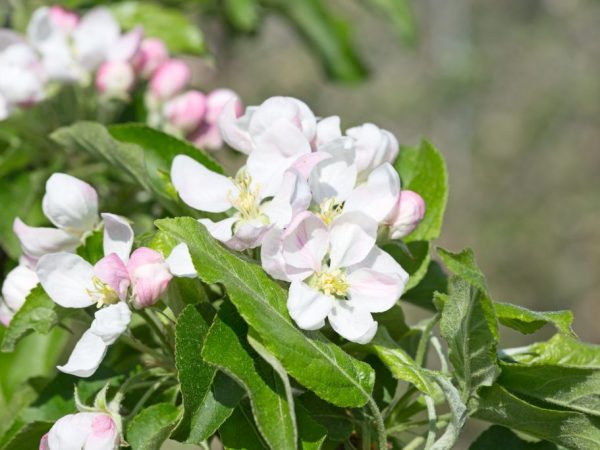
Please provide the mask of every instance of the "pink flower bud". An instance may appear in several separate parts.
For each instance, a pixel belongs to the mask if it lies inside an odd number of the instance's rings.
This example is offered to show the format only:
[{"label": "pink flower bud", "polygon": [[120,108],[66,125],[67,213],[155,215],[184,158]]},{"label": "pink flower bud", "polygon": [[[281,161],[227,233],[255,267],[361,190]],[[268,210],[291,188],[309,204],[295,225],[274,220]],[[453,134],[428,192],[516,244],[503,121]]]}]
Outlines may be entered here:
[{"label": "pink flower bud", "polygon": [[118,427],[114,419],[109,414],[90,412],[81,412],[83,413],[71,414],[63,417],[54,424],[47,435],[43,437],[40,443],[40,450],[50,450],[68,448],[106,450],[118,450],[120,442],[120,436]]},{"label": "pink flower bud", "polygon": [[150,82],[150,91],[152,95],[160,100],[166,100],[171,98],[185,87],[189,81],[191,76],[191,71],[187,64],[180,60],[172,59],[162,63],[156,70],[152,76]]},{"label": "pink flower bud", "polygon": [[49,15],[53,25],[63,32],[63,33],[68,34],[73,31],[79,22],[79,18],[77,14],[59,6],[52,6],[49,10]]},{"label": "pink flower bud", "polygon": [[[238,95],[234,91],[224,88],[211,91],[207,96],[207,106],[206,121],[210,124],[216,124],[221,113],[228,102],[234,99],[239,99]],[[243,111],[243,104],[238,100],[234,105],[234,110],[237,117],[241,115]]]},{"label": "pink flower bud", "polygon": [[141,247],[134,251],[131,256],[127,267],[133,288],[133,304],[138,308],[142,308],[150,306],[156,303],[162,294],[165,292],[172,277],[167,264],[161,254],[151,249],[145,247]]},{"label": "pink flower bud", "polygon": [[97,89],[100,93],[109,97],[121,97],[126,96],[128,92],[132,89],[135,81],[135,75],[131,66],[127,62],[121,61],[114,60],[105,62],[101,65],[96,75],[96,85]]},{"label": "pink flower bud", "polygon": [[164,43],[160,39],[154,38],[148,38],[143,40],[137,54],[134,56],[133,64],[136,71],[143,77],[150,77],[159,66],[168,59],[168,50]]},{"label": "pink flower bud", "polygon": [[169,124],[184,134],[191,132],[200,126],[206,112],[206,97],[202,92],[196,91],[189,91],[167,102],[164,107],[164,113]]},{"label": "pink flower bud", "polygon": [[411,233],[421,221],[424,217],[426,208],[423,198],[418,194],[409,190],[403,190],[400,193],[396,204],[384,222],[390,226],[389,234],[391,239],[399,239]]}]

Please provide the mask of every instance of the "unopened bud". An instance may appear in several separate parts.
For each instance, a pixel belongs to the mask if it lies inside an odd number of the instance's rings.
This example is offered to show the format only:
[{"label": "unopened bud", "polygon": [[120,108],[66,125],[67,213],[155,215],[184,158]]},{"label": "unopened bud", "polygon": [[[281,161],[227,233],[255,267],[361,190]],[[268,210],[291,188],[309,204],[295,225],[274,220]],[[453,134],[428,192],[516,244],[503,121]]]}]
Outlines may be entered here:
[{"label": "unopened bud", "polygon": [[103,63],[99,69],[96,76],[96,86],[99,92],[107,97],[118,98],[126,97],[129,92],[133,87],[135,80],[135,76],[132,66],[126,62],[113,60]]},{"label": "unopened bud", "polygon": [[400,193],[396,204],[384,222],[389,226],[389,237],[392,239],[399,239],[409,234],[414,230],[424,217],[426,208],[423,198],[418,194],[409,190],[403,190]]},{"label": "unopened bud", "polygon": [[150,91],[153,96],[160,100],[166,100],[171,98],[183,89],[189,82],[191,75],[190,69],[186,63],[180,60],[172,59],[162,63],[156,70],[152,76],[150,82]]},{"label": "unopened bud", "polygon": [[196,91],[189,91],[167,102],[164,107],[164,114],[169,125],[183,134],[190,133],[199,127],[206,113],[206,97],[202,92]]},{"label": "unopened bud", "polygon": [[157,302],[161,295],[165,292],[172,277],[168,265],[161,254],[151,249],[145,247],[141,247],[134,251],[131,256],[127,267],[131,281],[133,292],[133,305],[138,308],[143,308],[151,306]]}]

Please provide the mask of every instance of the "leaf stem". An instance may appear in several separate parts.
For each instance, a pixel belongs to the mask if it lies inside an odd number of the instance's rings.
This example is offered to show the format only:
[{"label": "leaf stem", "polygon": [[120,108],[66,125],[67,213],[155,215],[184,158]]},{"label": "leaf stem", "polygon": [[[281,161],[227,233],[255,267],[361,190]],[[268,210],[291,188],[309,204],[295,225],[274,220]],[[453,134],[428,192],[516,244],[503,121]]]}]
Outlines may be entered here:
[{"label": "leaf stem", "polygon": [[387,450],[387,435],[384,424],[383,418],[379,409],[374,399],[370,396],[368,404],[370,410],[375,420],[375,424],[377,433],[378,449],[381,450]]}]

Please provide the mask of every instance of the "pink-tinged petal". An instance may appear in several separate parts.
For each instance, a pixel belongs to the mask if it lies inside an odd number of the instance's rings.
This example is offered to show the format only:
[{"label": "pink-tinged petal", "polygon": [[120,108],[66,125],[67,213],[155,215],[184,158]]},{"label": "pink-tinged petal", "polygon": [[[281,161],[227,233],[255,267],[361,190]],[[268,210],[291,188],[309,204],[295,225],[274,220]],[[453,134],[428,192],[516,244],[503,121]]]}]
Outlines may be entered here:
[{"label": "pink-tinged petal", "polygon": [[[65,365],[56,367],[62,372],[84,378],[89,377],[95,373],[102,361],[106,353],[108,347],[102,338],[95,334],[91,330],[87,330],[82,336],[74,348],[70,356],[68,361]],[[50,442],[51,448],[53,448],[51,440]]]},{"label": "pink-tinged petal", "polygon": [[415,229],[425,216],[426,208],[425,202],[421,196],[415,192],[408,190],[404,190],[399,193],[394,207],[385,219],[390,228],[389,234],[391,239],[400,239],[409,234]]},{"label": "pink-tinged petal", "polygon": [[134,233],[128,221],[124,218],[120,216],[108,213],[101,213],[104,223],[103,248],[105,256],[114,253],[127,265],[133,244],[134,237]]},{"label": "pink-tinged petal", "polygon": [[323,259],[328,250],[329,238],[327,227],[321,219],[309,212],[299,213],[286,230],[282,245],[283,247],[283,258],[287,264],[298,269],[306,269],[308,272],[303,272],[307,277],[310,273],[320,271]]},{"label": "pink-tinged petal", "polygon": [[84,308],[95,303],[94,299],[90,296],[89,292],[94,290],[93,282],[94,270],[92,265],[79,256],[73,254],[61,252],[43,256],[39,261],[36,268],[36,273],[41,284],[46,292],[54,302],[61,306],[69,308]]},{"label": "pink-tinged petal", "polygon": [[223,139],[217,125],[208,123],[205,119],[196,130],[187,136],[187,139],[191,141],[198,148],[210,151],[220,150],[223,146]]},{"label": "pink-tinged petal", "polygon": [[163,101],[172,97],[182,90],[189,83],[191,76],[191,71],[189,67],[183,60],[172,59],[164,62],[156,69],[151,78],[149,84],[149,88],[152,95],[156,98]]},{"label": "pink-tinged petal", "polygon": [[317,124],[316,133],[315,146],[317,150],[322,146],[334,140],[341,138],[342,134],[340,126],[340,120],[339,116],[330,116],[320,120]]},{"label": "pink-tinged petal", "polygon": [[279,121],[255,139],[255,148],[248,158],[247,163],[247,168],[254,181],[260,185],[262,198],[274,195],[280,187],[285,172],[300,156],[311,153],[310,144],[304,135],[292,124],[283,120]]},{"label": "pink-tinged petal", "polygon": [[50,450],[48,442],[48,434],[46,434],[41,438],[39,446],[39,450]]},{"label": "pink-tinged petal", "polygon": [[132,66],[127,62],[116,60],[110,60],[103,63],[98,70],[96,74],[96,78],[95,82],[98,92],[106,98],[114,98],[118,99],[127,98],[128,93],[133,89],[135,82],[135,74]]},{"label": "pink-tinged petal", "polygon": [[370,312],[383,312],[388,310],[395,304],[402,294],[405,284],[399,277],[379,272],[366,268],[362,268],[354,271],[346,276],[349,287],[349,297],[351,302]]},{"label": "pink-tinged petal", "polygon": [[330,268],[347,267],[360,262],[366,257],[375,245],[378,224],[370,217],[358,212],[353,212],[349,213],[345,213],[335,218],[330,227]]},{"label": "pink-tinged petal", "polygon": [[354,161],[354,153],[351,146],[352,142],[347,137],[330,142],[322,147],[322,152],[331,154],[331,158],[326,158],[315,165],[310,174],[309,178],[309,182],[313,196],[313,202],[319,204],[327,199],[335,198],[338,203],[345,201],[352,191],[356,183],[357,171]]},{"label": "pink-tinged petal", "polygon": [[366,344],[370,342],[374,336],[377,330],[377,322],[373,320],[372,316],[368,310],[352,304],[348,301],[342,300],[337,300],[328,316],[329,321],[333,329],[341,336],[350,341],[361,344]]},{"label": "pink-tinged petal", "polygon": [[346,133],[349,137],[353,138],[355,142],[356,156],[356,162],[361,181],[373,170],[386,162],[393,162],[397,156],[399,148],[397,139],[388,131],[382,129],[372,124],[368,123],[360,126],[348,129]]},{"label": "pink-tinged petal", "polygon": [[116,450],[119,448],[120,438],[119,432],[116,424],[110,416],[105,414],[97,414],[92,421],[91,432],[89,435],[83,450]]},{"label": "pink-tinged petal", "polygon": [[224,107],[217,121],[220,132],[225,142],[234,149],[246,154],[250,154],[254,148],[253,142],[248,130],[249,122],[252,116],[253,108],[248,108],[243,116],[241,116],[242,105],[239,99],[236,98],[228,102]]},{"label": "pink-tinged petal", "polygon": [[67,34],[73,31],[77,25],[79,21],[79,16],[75,13],[59,6],[55,5],[50,8],[49,12],[50,18],[54,26],[56,27],[64,33]]},{"label": "pink-tinged petal", "polygon": [[125,265],[122,259],[114,253],[111,253],[97,262],[94,267],[94,275],[111,288],[118,296],[122,300],[126,299],[130,281],[129,274]]},{"label": "pink-tinged petal", "polygon": [[24,253],[31,258],[37,259],[46,254],[64,251],[74,251],[80,242],[79,238],[62,230],[44,227],[31,227],[25,224],[17,217],[13,224],[13,230],[19,240]]},{"label": "pink-tinged petal", "polygon": [[259,247],[265,234],[270,228],[270,226],[266,225],[260,221],[255,220],[253,221],[238,221],[234,227],[234,234],[231,239],[224,241],[225,245],[233,250],[242,251],[251,248]]},{"label": "pink-tinged petal", "polygon": [[141,76],[146,78],[152,75],[155,70],[164,62],[169,58],[168,49],[162,40],[155,38],[148,38],[143,40],[137,53],[133,56],[132,61],[135,70],[141,74]]},{"label": "pink-tinged petal", "polygon": [[[206,121],[212,124],[216,124],[226,105],[231,101],[239,98],[235,92],[229,89],[223,88],[212,90],[207,96],[207,106]],[[236,116],[240,115],[242,111],[242,104],[238,101],[235,109]]]},{"label": "pink-tinged petal", "polygon": [[177,277],[194,278],[197,276],[197,272],[195,268],[188,248],[185,243],[180,243],[172,249],[172,250],[166,261],[172,274]]},{"label": "pink-tinged petal", "polygon": [[203,120],[207,109],[206,101],[206,97],[202,92],[192,90],[180,95],[167,102],[164,106],[164,114],[170,126],[184,134],[189,133],[199,127]]},{"label": "pink-tinged petal", "polygon": [[386,252],[375,246],[367,256],[367,257],[358,264],[347,269],[347,273],[349,274],[358,269],[366,268],[385,274],[394,276],[400,279],[402,284],[405,286],[409,278],[408,274],[398,263],[393,257]]},{"label": "pink-tinged petal", "polygon": [[8,327],[14,315],[14,313],[6,304],[3,300],[4,299],[0,298],[0,322],[4,327]]},{"label": "pink-tinged petal", "polygon": [[300,156],[295,160],[291,167],[299,172],[302,177],[307,180],[315,166],[320,162],[326,159],[331,158],[331,154],[324,152],[314,152]]},{"label": "pink-tinged petal", "polygon": [[101,7],[97,7],[92,10],[83,16],[72,35],[73,43],[79,63],[87,70],[92,71],[98,68],[101,63],[106,60],[111,50],[118,40],[120,33],[120,28],[115,18],[107,8]]},{"label": "pink-tinged petal", "polygon": [[359,211],[373,218],[378,223],[383,221],[390,213],[396,203],[400,190],[400,181],[397,171],[388,163],[384,163],[368,175],[367,181],[354,189],[346,201],[344,208],[344,212]]},{"label": "pink-tinged petal", "polygon": [[288,311],[291,317],[300,328],[307,330],[315,330],[324,326],[324,320],[330,312],[333,306],[334,301],[332,297],[327,296],[311,288],[303,282],[297,281],[293,281],[290,286],[287,304]]},{"label": "pink-tinged petal", "polygon": [[38,284],[38,279],[36,273],[28,267],[20,265],[11,270],[6,276],[2,288],[2,294],[4,301],[9,308],[14,312],[18,311],[24,303],[31,290]]},{"label": "pink-tinged petal", "polygon": [[282,252],[282,239],[283,231],[279,228],[273,227],[264,235],[261,250],[261,264],[264,270],[275,279],[286,281],[290,281],[285,271],[285,263]]},{"label": "pink-tinged petal", "polygon": [[130,62],[139,51],[143,36],[143,27],[138,26],[125,34],[121,35],[113,47],[109,49],[108,59],[115,61]]},{"label": "pink-tinged petal", "polygon": [[256,110],[249,125],[249,131],[252,136],[257,137],[272,127],[278,121],[285,121],[299,129],[309,142],[313,141],[316,131],[316,120],[314,115],[307,105],[303,102],[297,99],[290,97],[271,97],[263,102]]},{"label": "pink-tinged petal", "polygon": [[234,217],[231,217],[218,222],[214,222],[209,219],[199,219],[198,222],[205,226],[211,235],[216,239],[222,242],[225,242],[232,238],[233,234],[233,227],[238,219]]},{"label": "pink-tinged petal", "polygon": [[85,443],[91,431],[92,423],[96,413],[87,413],[69,414],[59,419],[50,430],[48,434],[48,446],[50,450],[58,449],[63,450],[80,450],[84,449]]},{"label": "pink-tinged petal", "polygon": [[237,197],[238,191],[231,179],[211,171],[190,157],[185,155],[179,155],[174,158],[171,169],[171,179],[174,186],[179,195],[184,202],[191,207],[202,211],[213,212],[222,212],[226,211],[232,207],[232,200]]},{"label": "pink-tinged petal", "polygon": [[95,317],[88,331],[101,338],[106,345],[112,345],[118,338],[122,334],[126,331],[131,321],[132,313],[125,302],[120,302],[100,309],[95,313]]},{"label": "pink-tinged petal", "polygon": [[149,248],[144,247],[136,249],[131,256],[128,266],[128,270],[131,280],[134,295],[133,302],[136,308],[142,308],[150,306],[156,303],[166,290],[172,277],[169,267],[161,254]]}]

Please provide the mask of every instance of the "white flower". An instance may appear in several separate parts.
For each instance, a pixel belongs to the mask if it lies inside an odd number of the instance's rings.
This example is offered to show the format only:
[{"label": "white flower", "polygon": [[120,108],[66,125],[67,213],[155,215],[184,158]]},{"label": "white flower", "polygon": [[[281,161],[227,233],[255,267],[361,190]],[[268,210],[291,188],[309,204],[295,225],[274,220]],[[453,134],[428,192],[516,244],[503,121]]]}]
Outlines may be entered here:
[{"label": "white flower", "polygon": [[359,343],[368,343],[376,333],[377,325],[370,313],[385,311],[392,307],[402,294],[409,276],[392,257],[375,246],[377,224],[368,217],[359,213],[346,213],[334,219],[329,227],[318,217],[306,211],[289,226],[282,241],[283,257],[288,277],[292,280],[287,304],[290,315],[300,328],[311,330],[322,328],[326,317],[335,331],[348,340]]},{"label": "white flower", "polygon": [[98,202],[96,190],[88,184],[72,176],[60,173],[55,173],[47,180],[45,193],[42,204],[44,214],[57,228],[27,226],[17,217],[14,222],[13,229],[20,241],[22,249],[26,256],[35,261],[43,255],[60,251],[73,251],[81,242],[89,232],[93,231],[98,221]]},{"label": "white flower", "polygon": [[397,140],[393,134],[370,123],[367,123],[360,126],[348,129],[345,134],[354,140],[354,147],[356,151],[356,161],[359,179],[365,179],[370,173],[373,170],[385,163],[393,163],[397,156],[399,151],[399,145]]},{"label": "white flower", "polygon": [[61,418],[53,425],[48,434],[43,437],[40,443],[40,450],[118,450],[120,447],[120,434],[118,425],[110,414],[99,412],[82,412],[75,414],[70,414]]},{"label": "white flower", "polygon": [[193,208],[206,212],[221,213],[231,209],[234,211],[231,217],[215,222],[209,219],[200,219],[199,222],[206,226],[212,236],[234,249],[242,250],[259,246],[265,233],[272,226],[284,227],[290,222],[295,208],[300,209],[310,201],[307,189],[302,188],[303,180],[293,172],[288,172],[285,183],[281,182],[279,191],[271,200],[269,193],[264,190],[262,185],[256,182],[254,174],[247,168],[242,168],[234,179],[212,172],[188,156],[179,155],[174,158],[171,170],[171,178],[175,188],[184,202]]},{"label": "white flower", "polygon": [[30,292],[38,283],[38,279],[35,272],[25,265],[19,265],[8,273],[2,286],[2,298],[0,298],[0,321],[6,325],[8,324],[16,312],[21,308]]}]

